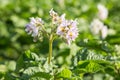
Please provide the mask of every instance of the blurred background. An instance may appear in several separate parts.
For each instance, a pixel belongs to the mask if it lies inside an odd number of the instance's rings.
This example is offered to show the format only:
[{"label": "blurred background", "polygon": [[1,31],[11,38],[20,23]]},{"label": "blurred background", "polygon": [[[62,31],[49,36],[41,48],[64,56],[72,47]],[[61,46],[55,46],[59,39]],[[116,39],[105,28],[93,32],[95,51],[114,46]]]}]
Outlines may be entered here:
[{"label": "blurred background", "polygon": [[[94,39],[94,37],[91,33],[89,29],[90,24],[93,19],[96,18],[97,18],[97,11],[98,13],[97,5],[100,4],[104,5],[108,10],[109,14],[107,19],[102,22],[107,26],[109,30],[110,28],[108,36],[105,39],[108,43],[114,46],[117,45],[118,53],[116,54],[119,54],[120,53],[119,49],[120,49],[120,23],[120,1],[118,0],[0,0],[0,74],[1,74],[10,70],[14,70],[16,63],[16,61],[23,52],[24,54],[24,51],[29,49],[34,52],[42,56],[48,57],[48,43],[46,39],[46,37],[43,42],[41,41],[33,42],[33,38],[25,32],[25,25],[29,22],[29,18],[32,17],[41,17],[46,23],[50,21],[49,18],[50,18],[49,13],[50,9],[52,8],[61,15],[61,14],[65,13],[67,19],[77,19],[79,24],[78,25],[79,30],[80,34],[76,41],[70,46],[72,47],[67,46],[63,41],[58,39],[54,41],[53,46],[53,54],[55,58],[59,65],[62,64],[71,64],[71,62],[69,60],[71,59],[71,55],[75,55],[75,54],[79,48],[78,49],[78,45],[76,45],[79,41],[87,38],[88,39]],[[100,76],[101,78],[101,75],[97,75]]]}]

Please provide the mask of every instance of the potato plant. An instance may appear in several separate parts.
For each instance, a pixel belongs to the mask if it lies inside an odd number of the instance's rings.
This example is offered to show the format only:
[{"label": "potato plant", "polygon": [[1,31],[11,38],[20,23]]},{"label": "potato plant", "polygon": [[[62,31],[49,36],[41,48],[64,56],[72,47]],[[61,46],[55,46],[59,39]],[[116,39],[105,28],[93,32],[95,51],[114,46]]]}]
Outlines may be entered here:
[{"label": "potato plant", "polygon": [[119,36],[120,30],[120,11],[119,0],[0,0],[0,80],[120,80],[120,34]]}]

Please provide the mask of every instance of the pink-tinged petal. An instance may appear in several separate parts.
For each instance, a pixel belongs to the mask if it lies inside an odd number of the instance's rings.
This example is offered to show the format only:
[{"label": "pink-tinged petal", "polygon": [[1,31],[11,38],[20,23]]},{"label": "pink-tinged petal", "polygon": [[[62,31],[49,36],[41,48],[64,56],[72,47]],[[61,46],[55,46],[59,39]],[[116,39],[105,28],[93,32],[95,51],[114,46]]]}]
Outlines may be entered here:
[{"label": "pink-tinged petal", "polygon": [[65,14],[63,14],[59,17],[58,24],[62,24],[60,23],[65,22]]},{"label": "pink-tinged petal", "polygon": [[41,27],[43,24],[43,22],[41,18],[36,18],[32,17],[31,19],[30,17],[30,23],[29,23],[25,26],[25,30],[27,33],[32,35],[32,37],[37,38],[39,34],[39,30],[40,31],[42,27]]}]

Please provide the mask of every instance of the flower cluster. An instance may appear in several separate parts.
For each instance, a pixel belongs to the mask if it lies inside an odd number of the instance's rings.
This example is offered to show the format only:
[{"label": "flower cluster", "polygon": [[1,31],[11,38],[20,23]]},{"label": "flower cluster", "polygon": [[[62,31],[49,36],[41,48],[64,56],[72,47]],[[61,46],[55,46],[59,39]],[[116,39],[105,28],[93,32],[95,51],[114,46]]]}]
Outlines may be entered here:
[{"label": "flower cluster", "polygon": [[32,41],[36,41],[36,40],[39,36],[40,35],[40,31],[42,28],[43,22],[41,18],[36,18],[32,17],[31,19],[30,17],[30,23],[28,23],[25,27],[26,29],[25,30],[27,33],[32,35],[33,38],[34,36],[34,40]]},{"label": "flower cluster", "polygon": [[51,17],[52,17],[52,23],[55,24],[59,25],[60,24],[64,21],[65,21],[65,14],[64,14],[60,16],[59,17],[58,13],[56,13],[52,8],[49,12]]},{"label": "flower cluster", "polygon": [[[60,36],[64,39],[65,39],[68,44],[70,44],[72,40],[73,42],[78,35],[77,22],[76,20],[66,20],[65,18],[65,14],[64,14],[60,16],[59,17],[58,13],[56,13],[52,8],[49,12],[51,17],[52,17],[52,22],[53,26],[56,26],[57,26],[57,28],[55,27],[55,31],[52,26],[52,28],[51,28],[53,32],[52,31],[49,35],[48,33],[48,37],[50,37],[50,35],[54,33]],[[40,32],[46,32],[45,35],[46,33],[47,35],[47,30],[43,29],[44,28],[42,19],[40,18],[32,18],[34,17],[30,18],[30,23],[27,24],[25,28],[27,28],[25,30],[27,33],[32,35],[33,38],[34,36],[34,41],[36,41],[36,39],[40,37]]]},{"label": "flower cluster", "polygon": [[91,24],[90,28],[91,32],[95,35],[100,35],[102,39],[106,38],[108,33],[108,29],[107,26],[106,26],[98,19],[94,19],[92,23]]},{"label": "flower cluster", "polygon": [[106,7],[101,4],[98,4],[97,9],[98,7],[98,16],[101,20],[105,20],[108,16],[108,11]]},{"label": "flower cluster", "polygon": [[91,24],[90,27],[91,32],[95,35],[99,35],[102,39],[105,39],[106,38],[108,34],[108,30],[107,25],[106,27],[102,21],[106,19],[108,16],[108,12],[107,8],[103,5],[102,4],[98,4],[97,6],[98,10],[98,19],[94,19]]},{"label": "flower cluster", "polygon": [[54,11],[53,10],[52,8],[50,11],[50,15],[52,18],[53,24],[56,24],[58,26],[57,29],[56,34],[60,36],[64,39],[65,39],[68,44],[72,43],[70,42],[73,41],[74,41],[78,35],[77,22],[76,20],[66,20],[65,18],[65,14],[64,14],[60,16]]}]

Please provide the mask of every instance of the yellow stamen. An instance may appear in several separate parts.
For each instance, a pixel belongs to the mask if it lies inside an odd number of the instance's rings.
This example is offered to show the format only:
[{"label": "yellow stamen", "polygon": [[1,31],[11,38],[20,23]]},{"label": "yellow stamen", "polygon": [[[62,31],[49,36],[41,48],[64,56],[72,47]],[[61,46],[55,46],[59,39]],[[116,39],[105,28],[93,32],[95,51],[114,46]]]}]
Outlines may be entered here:
[{"label": "yellow stamen", "polygon": [[70,31],[69,36],[73,36],[73,33],[71,32]]},{"label": "yellow stamen", "polygon": [[63,32],[67,31],[64,29],[66,28],[61,27],[60,30]]}]

